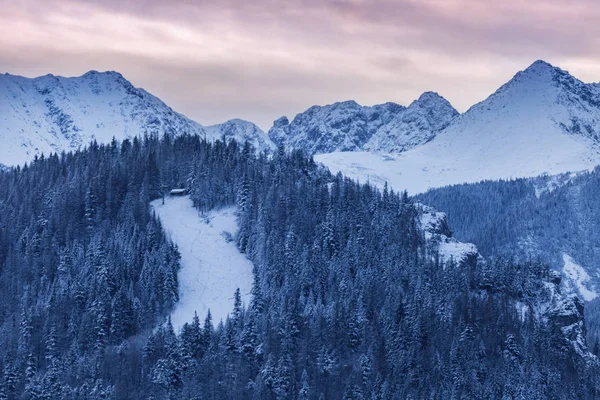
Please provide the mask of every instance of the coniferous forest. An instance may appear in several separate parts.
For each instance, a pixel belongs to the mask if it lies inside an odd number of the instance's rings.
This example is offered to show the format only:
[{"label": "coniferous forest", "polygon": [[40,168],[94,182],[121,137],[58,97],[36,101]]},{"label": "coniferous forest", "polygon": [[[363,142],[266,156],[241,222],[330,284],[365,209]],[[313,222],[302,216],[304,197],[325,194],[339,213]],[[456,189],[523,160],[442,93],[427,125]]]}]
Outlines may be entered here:
[{"label": "coniferous forest", "polygon": [[[298,151],[256,155],[251,145],[225,141],[207,142],[196,136],[182,136],[175,139],[149,137],[105,145],[93,143],[84,151],[38,158],[30,164],[0,173],[0,399],[461,399],[541,399],[554,398],[591,399],[599,397],[598,362],[572,328],[583,321],[583,304],[573,300],[569,307],[542,314],[540,305],[553,301],[547,293],[561,279],[542,262],[476,258],[444,263],[432,252],[418,221],[421,210],[407,194],[377,189],[331,173]],[[199,211],[235,204],[238,208],[237,246],[255,264],[251,304],[242,304],[239,292],[234,293],[228,320],[214,327],[209,315],[198,315],[176,333],[167,317],[178,299],[179,254],[148,205],[171,187],[186,187]]]},{"label": "coniferous forest", "polygon": [[[593,170],[580,173],[512,180],[486,181],[474,184],[464,184],[435,189],[418,196],[418,200],[446,212],[456,238],[476,244],[482,254],[487,257],[501,257],[525,260],[530,259],[540,260],[557,270],[564,269],[563,253],[572,256],[587,270],[594,271],[600,266],[600,247],[596,244],[600,231],[600,167]],[[586,303],[586,321],[588,338],[594,353],[600,356],[600,296]],[[586,283],[592,290],[598,287],[600,278],[592,273]]]}]

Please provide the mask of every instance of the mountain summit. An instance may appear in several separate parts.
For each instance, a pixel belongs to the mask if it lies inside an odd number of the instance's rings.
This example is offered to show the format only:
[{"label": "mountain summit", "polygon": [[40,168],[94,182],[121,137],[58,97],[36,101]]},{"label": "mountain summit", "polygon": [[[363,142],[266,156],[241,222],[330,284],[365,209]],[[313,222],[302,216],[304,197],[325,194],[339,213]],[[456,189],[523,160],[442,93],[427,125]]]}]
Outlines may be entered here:
[{"label": "mountain summit", "polygon": [[183,133],[203,133],[200,125],[177,113],[161,101],[144,90],[136,88],[119,73],[90,71],[80,77],[70,78],[48,75],[32,79],[6,74],[0,76],[0,138],[3,144],[0,154],[0,161],[8,165],[29,161],[36,155],[77,149],[86,145],[93,140],[106,143],[114,136],[119,140],[145,134],[164,134],[177,135]]},{"label": "mountain summit", "polygon": [[[265,134],[251,123],[244,123],[244,130],[220,130],[219,126],[212,127],[209,133],[199,124],[176,112],[159,99],[142,89],[135,87],[119,73],[114,71],[104,72],[90,71],[79,77],[67,78],[50,74],[32,79],[8,74],[0,75],[0,140],[2,144],[0,151],[0,164],[13,165],[29,161],[37,155],[78,149],[89,144],[93,140],[107,144],[114,137],[118,140],[146,135],[165,135],[196,134],[215,139],[223,135],[241,140],[248,139],[260,150],[268,149],[272,146]],[[229,127],[236,124],[227,123]]]},{"label": "mountain summit", "polygon": [[277,120],[269,131],[269,137],[276,143],[292,148],[299,148],[310,154],[328,153],[338,151],[359,151],[363,150],[374,151],[401,152],[418,146],[432,139],[441,129],[445,128],[458,113],[447,100],[433,92],[427,92],[407,107],[390,102],[373,106],[362,106],[353,101],[346,101],[324,106],[314,106],[296,116],[291,123],[285,116]]},{"label": "mountain summit", "polygon": [[369,153],[337,153],[321,155],[317,158],[335,170],[339,170],[359,178],[382,182],[387,181],[398,189],[407,189],[411,192],[421,192],[433,187],[481,180],[535,176],[546,173],[551,174],[588,169],[600,164],[600,89],[598,85],[583,83],[566,72],[543,61],[536,61],[525,70],[517,73],[513,78],[485,100],[473,106],[466,112],[456,118],[430,141],[411,150],[393,157],[383,157]]}]

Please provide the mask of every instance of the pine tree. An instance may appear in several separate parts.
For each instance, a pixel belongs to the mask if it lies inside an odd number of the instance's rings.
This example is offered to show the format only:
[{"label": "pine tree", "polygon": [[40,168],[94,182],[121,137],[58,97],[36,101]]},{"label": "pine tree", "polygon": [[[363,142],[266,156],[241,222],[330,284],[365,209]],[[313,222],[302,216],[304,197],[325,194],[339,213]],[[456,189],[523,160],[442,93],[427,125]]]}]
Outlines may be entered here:
[{"label": "pine tree", "polygon": [[300,384],[300,390],[298,396],[298,400],[309,400],[311,391],[310,390],[310,385],[308,379],[308,375],[306,369],[304,369],[301,377]]}]

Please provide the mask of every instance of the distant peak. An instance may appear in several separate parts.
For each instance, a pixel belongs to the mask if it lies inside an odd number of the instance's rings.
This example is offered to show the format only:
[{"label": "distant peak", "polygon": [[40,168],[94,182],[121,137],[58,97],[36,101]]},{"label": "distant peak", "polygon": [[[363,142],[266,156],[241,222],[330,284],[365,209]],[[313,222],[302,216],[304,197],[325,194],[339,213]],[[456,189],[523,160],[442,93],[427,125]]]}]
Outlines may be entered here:
[{"label": "distant peak", "polygon": [[544,78],[549,78],[553,80],[558,81],[565,78],[570,78],[572,77],[569,72],[561,69],[561,68],[553,66],[553,65],[543,60],[537,60],[524,70],[516,74],[514,78],[521,76]]},{"label": "distant peak", "polygon": [[228,124],[233,125],[255,125],[255,124],[249,121],[242,119],[238,118],[234,118],[224,122],[222,125]]},{"label": "distant peak", "polygon": [[234,119],[230,119],[227,121],[225,122],[232,123],[244,123],[242,124],[250,123],[249,121],[238,118],[232,118]]},{"label": "distant peak", "polygon": [[447,109],[453,114],[459,114],[450,103],[447,99],[440,95],[436,92],[431,91],[427,91],[422,94],[419,98],[411,103],[409,107],[420,107],[428,109]]},{"label": "distant peak", "polygon": [[352,100],[345,100],[347,101],[337,102],[332,105],[332,106],[337,107],[361,107],[356,101]]},{"label": "distant peak", "polygon": [[118,72],[114,71],[110,71],[100,72],[96,70],[91,70],[82,75],[82,77],[105,76],[123,78],[123,75]]},{"label": "distant peak", "polygon": [[432,91],[425,91],[417,100],[418,102],[435,101],[447,101],[447,100],[436,92]]},{"label": "distant peak", "polygon": [[273,126],[273,128],[280,128],[286,126],[290,124],[289,120],[286,116],[282,116],[274,121]]},{"label": "distant peak", "polygon": [[554,66],[544,60],[540,59],[538,59],[532,63],[530,67],[538,66],[539,67],[545,67],[554,68]]},{"label": "distant peak", "polygon": [[420,96],[420,100],[422,98],[444,98],[436,92],[434,91],[426,91]]}]

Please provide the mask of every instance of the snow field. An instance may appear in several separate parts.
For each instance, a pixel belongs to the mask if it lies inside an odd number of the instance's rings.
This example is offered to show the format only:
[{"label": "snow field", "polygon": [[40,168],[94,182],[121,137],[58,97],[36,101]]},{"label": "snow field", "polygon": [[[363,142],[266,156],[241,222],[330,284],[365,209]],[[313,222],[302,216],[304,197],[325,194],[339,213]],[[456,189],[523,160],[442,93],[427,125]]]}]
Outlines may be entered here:
[{"label": "snow field", "polygon": [[181,268],[178,275],[180,299],[171,316],[173,325],[177,330],[186,322],[191,322],[195,310],[202,321],[210,308],[215,326],[221,320],[225,320],[233,308],[233,296],[236,289],[240,289],[243,302],[248,305],[253,278],[252,271],[253,265],[237,248],[234,242],[226,239],[235,235],[237,228],[234,206],[210,211],[206,216],[201,216],[188,196],[165,198],[165,204],[159,199],[151,203],[166,232],[177,246],[181,255]]}]

